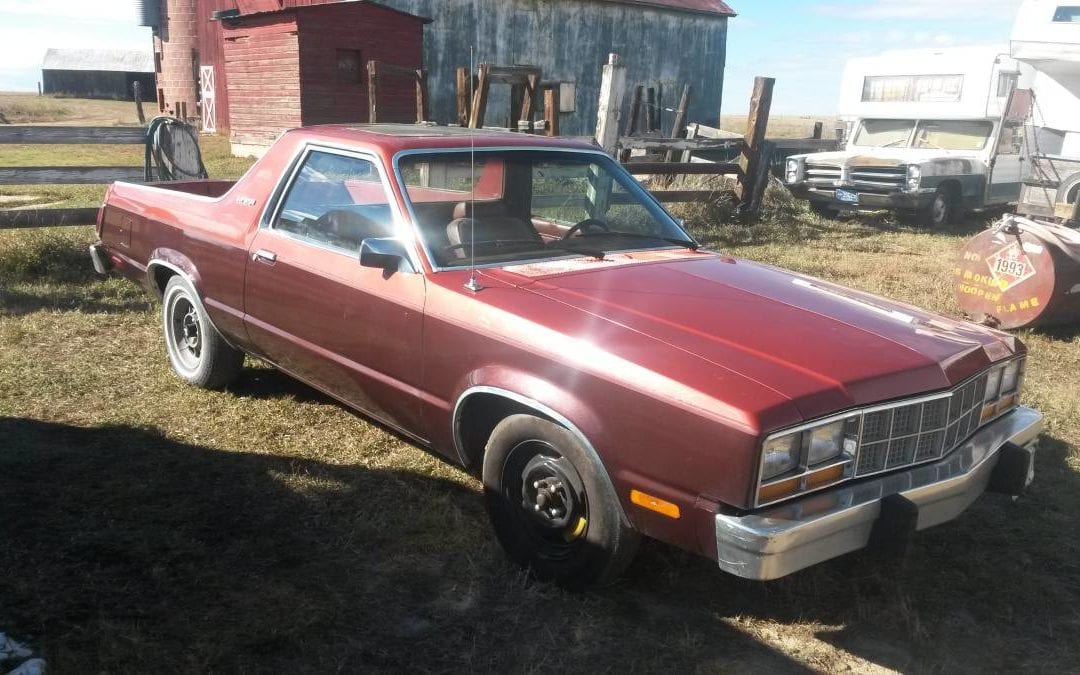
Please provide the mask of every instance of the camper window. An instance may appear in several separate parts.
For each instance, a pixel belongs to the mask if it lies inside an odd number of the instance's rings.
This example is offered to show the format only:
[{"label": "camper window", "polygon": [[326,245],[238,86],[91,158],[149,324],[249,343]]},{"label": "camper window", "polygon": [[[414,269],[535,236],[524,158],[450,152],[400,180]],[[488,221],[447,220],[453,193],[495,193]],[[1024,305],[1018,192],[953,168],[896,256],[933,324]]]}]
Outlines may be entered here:
[{"label": "camper window", "polygon": [[917,148],[951,150],[980,150],[984,148],[994,125],[988,121],[973,120],[969,121],[959,120],[948,121],[932,120],[930,121],[921,121],[916,132],[913,147]]},{"label": "camper window", "polygon": [[875,120],[871,119],[863,121],[853,141],[855,146],[880,147],[902,147],[907,145],[914,125],[914,120]]},{"label": "camper window", "polygon": [[1080,23],[1080,6],[1059,6],[1056,10],[1053,18],[1053,22],[1060,23]]}]

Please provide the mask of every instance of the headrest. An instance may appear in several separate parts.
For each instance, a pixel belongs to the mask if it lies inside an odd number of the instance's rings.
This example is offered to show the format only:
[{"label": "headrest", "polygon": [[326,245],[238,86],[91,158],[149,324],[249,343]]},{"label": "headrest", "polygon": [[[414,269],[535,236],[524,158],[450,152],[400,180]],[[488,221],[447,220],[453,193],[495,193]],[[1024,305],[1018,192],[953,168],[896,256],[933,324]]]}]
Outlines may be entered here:
[{"label": "headrest", "polygon": [[501,201],[471,202],[463,201],[455,205],[452,216],[454,219],[463,218],[482,218],[507,215],[507,209],[505,204]]}]

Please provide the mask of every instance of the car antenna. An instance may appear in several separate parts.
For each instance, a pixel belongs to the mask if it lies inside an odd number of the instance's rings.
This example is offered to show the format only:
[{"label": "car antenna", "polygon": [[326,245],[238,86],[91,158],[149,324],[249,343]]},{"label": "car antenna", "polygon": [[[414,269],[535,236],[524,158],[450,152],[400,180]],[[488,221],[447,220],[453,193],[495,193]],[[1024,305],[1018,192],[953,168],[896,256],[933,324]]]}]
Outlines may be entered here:
[{"label": "car antenna", "polygon": [[[468,122],[470,143],[470,174],[471,188],[469,213],[469,234],[470,238],[469,249],[470,256],[469,271],[469,277],[463,286],[474,293],[483,289],[476,276],[475,255],[475,232],[476,220],[475,213],[476,191],[475,156],[475,130],[472,126],[472,116],[470,112],[470,117]],[[473,102],[475,95],[475,79],[472,74],[475,73],[474,48],[470,45],[470,76],[469,80],[470,94],[469,100]]]}]

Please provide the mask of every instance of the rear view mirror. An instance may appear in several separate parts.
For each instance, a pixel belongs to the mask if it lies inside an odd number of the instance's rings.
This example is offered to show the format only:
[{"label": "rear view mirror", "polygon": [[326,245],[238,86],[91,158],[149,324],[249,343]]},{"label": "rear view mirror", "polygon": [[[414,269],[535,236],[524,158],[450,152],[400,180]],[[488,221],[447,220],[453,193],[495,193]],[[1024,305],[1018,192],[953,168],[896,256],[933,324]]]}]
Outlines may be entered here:
[{"label": "rear view mirror", "polygon": [[410,273],[415,271],[403,244],[400,239],[387,237],[388,238],[366,238],[361,242],[360,251],[360,264],[365,267],[381,269],[391,272],[399,271]]}]

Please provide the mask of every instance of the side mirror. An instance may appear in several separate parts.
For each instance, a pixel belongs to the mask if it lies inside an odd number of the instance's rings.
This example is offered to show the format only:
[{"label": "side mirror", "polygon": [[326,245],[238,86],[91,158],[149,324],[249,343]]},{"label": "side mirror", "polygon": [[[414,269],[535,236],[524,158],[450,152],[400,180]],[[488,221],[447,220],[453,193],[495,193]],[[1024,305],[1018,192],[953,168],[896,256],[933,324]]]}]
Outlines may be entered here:
[{"label": "side mirror", "polygon": [[367,238],[362,240],[360,248],[360,264],[365,267],[381,269],[390,272],[398,271],[411,273],[415,271],[402,242],[396,238],[386,237],[388,238]]}]

